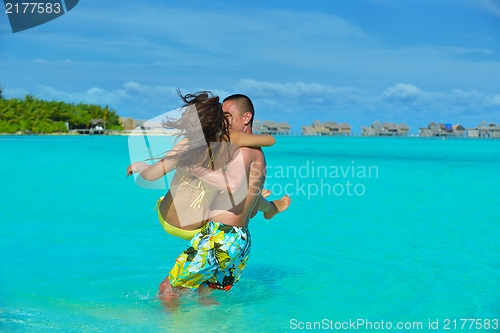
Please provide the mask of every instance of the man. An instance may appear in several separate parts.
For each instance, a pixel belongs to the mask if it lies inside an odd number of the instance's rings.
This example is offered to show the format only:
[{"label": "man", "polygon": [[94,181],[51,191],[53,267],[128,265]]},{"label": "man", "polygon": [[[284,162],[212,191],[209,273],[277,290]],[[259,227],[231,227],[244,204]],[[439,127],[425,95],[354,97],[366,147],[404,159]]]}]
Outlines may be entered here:
[{"label": "man", "polygon": [[[253,122],[255,113],[253,104],[248,96],[241,94],[235,94],[225,98],[222,105],[223,112],[229,120],[232,131],[237,131],[249,134],[253,134]],[[257,212],[260,211],[264,212],[264,216],[266,219],[270,219],[278,213],[287,209],[290,204],[290,199],[288,195],[284,195],[281,199],[270,202],[261,197],[257,206],[252,213],[251,217],[254,217]],[[265,193],[264,197],[267,197],[271,192],[264,190]]]},{"label": "man", "polygon": [[[203,285],[216,289],[229,290],[239,278],[249,256],[251,244],[251,238],[248,228],[249,221],[259,208],[263,210],[266,218],[270,218],[279,212],[284,210],[291,204],[288,195],[272,203],[260,199],[265,177],[265,171],[266,163],[261,148],[251,148],[241,147],[236,160],[229,164],[226,171],[214,171],[200,167],[191,169],[193,174],[212,186],[218,186],[222,183],[231,183],[225,190],[230,193],[221,193],[214,201],[212,208],[212,218],[190,242],[189,247],[177,258],[174,266],[167,277],[160,285],[160,291],[159,295],[162,300],[168,301],[176,299],[183,288],[195,289]],[[254,109],[251,101],[247,96],[238,94],[227,97],[223,103],[222,108],[229,120],[233,131],[252,133],[252,128]],[[243,198],[235,201],[232,209],[226,210],[228,194],[232,198]]]}]

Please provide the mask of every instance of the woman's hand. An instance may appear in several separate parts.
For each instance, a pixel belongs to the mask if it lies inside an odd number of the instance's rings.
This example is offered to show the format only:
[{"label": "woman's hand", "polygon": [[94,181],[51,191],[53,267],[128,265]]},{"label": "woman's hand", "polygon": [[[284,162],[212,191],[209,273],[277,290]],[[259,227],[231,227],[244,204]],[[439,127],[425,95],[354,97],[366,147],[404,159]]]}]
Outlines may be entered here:
[{"label": "woman's hand", "polygon": [[133,162],[127,169],[127,173],[126,175],[127,177],[133,174],[134,173],[139,173],[143,170],[148,166],[146,163],[142,162]]}]

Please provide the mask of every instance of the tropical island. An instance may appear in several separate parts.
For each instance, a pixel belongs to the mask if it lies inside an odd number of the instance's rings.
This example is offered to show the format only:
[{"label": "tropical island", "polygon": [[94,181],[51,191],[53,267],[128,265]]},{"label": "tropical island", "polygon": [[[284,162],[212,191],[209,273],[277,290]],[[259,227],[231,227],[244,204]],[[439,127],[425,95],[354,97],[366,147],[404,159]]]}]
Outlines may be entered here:
[{"label": "tropical island", "polygon": [[[97,134],[130,135],[137,127],[141,126],[150,133],[160,134],[164,133],[164,128],[159,124],[147,124],[147,120],[134,119],[127,117],[121,117],[112,109],[107,106],[80,103],[76,104],[59,101],[45,101],[28,94],[22,99],[4,99],[2,93],[2,88],[0,85],[0,134]],[[302,133],[291,133],[291,127],[288,123],[256,119],[254,123],[254,133],[259,134],[285,135],[322,136],[335,136],[416,137],[446,137],[469,138],[500,138],[500,124],[490,123],[483,121],[474,128],[466,128],[459,124],[439,123],[431,122],[426,128],[419,128],[419,133],[409,133],[410,128],[404,124],[397,125],[391,122],[381,122],[375,121],[369,126],[361,126],[361,133],[352,132],[352,126],[345,122],[338,124],[333,121],[314,121],[311,126],[302,126]]]},{"label": "tropical island", "polygon": [[57,101],[45,101],[28,94],[22,99],[13,98],[11,99],[4,99],[2,93],[2,89],[0,86],[0,133],[7,133],[12,134],[19,133],[23,134],[58,133],[66,133],[71,130],[89,129],[93,120],[98,120],[104,122],[104,128],[111,130],[121,130],[123,129],[119,122],[119,115],[107,106],[80,103],[76,104]]}]

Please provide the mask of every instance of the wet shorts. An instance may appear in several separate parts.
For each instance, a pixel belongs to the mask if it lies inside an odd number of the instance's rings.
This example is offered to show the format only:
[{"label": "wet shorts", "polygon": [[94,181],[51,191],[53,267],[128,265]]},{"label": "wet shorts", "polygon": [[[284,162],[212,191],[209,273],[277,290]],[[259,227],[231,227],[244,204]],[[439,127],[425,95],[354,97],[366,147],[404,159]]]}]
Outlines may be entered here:
[{"label": "wet shorts", "polygon": [[251,239],[248,228],[243,228],[235,227],[216,222],[208,222],[197,235],[192,238],[188,247],[176,260],[176,262],[169,274],[169,280],[172,286],[177,287],[193,288],[198,288],[201,284],[205,284],[212,288],[229,290],[234,283],[238,281],[248,259],[250,251]]}]

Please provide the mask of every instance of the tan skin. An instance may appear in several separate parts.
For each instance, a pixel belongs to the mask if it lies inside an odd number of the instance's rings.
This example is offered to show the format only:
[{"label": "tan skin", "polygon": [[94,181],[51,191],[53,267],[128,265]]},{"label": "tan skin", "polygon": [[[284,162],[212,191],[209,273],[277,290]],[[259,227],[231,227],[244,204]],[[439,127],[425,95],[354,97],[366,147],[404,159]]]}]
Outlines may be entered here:
[{"label": "tan skin", "polygon": [[[218,193],[218,189],[214,186],[204,183],[201,185],[206,189],[204,198],[200,203],[200,209],[195,210],[190,206],[200,193],[200,191],[194,188],[200,183],[198,179],[190,177],[190,173],[177,169],[170,185],[170,189],[163,199],[160,205],[160,212],[164,219],[171,225],[178,228],[186,230],[194,230],[200,228],[207,220],[210,216],[212,203]],[[175,159],[163,159],[153,165],[149,165],[143,162],[136,162],[131,164],[127,169],[127,177],[134,173],[139,173],[142,178],[149,181],[153,181],[162,177],[167,173],[174,169],[177,162]],[[257,135],[233,131],[229,133],[231,143],[237,146],[247,146],[260,147],[271,146],[275,143],[275,139],[270,135]],[[187,140],[183,139],[165,156],[172,156],[184,150],[187,146]],[[223,179],[221,184],[225,184]]]},{"label": "tan skin", "polygon": [[[251,121],[253,116],[251,112],[242,112],[238,104],[235,100],[230,100],[223,102],[222,109],[231,126],[232,131],[244,133],[248,134],[252,134],[252,125]],[[269,202],[262,195],[257,205],[251,214],[251,217],[255,216],[258,211],[264,212],[264,216],[266,219],[270,219],[280,212],[286,210],[289,206],[291,201],[288,195],[284,195],[281,199]]]},{"label": "tan skin", "polygon": [[[206,222],[207,217],[214,221],[218,221],[225,224],[242,227],[248,225],[249,219],[256,214],[257,210],[263,211],[266,218],[270,218],[279,212],[284,210],[291,204],[288,196],[270,203],[261,196],[262,188],[265,178],[265,159],[260,149],[242,148],[239,155],[226,167],[224,183],[220,178],[222,172],[214,172],[201,166],[196,170],[190,169],[193,174],[203,180],[203,184],[206,190],[205,196],[202,201],[203,208],[196,211],[202,215],[189,217],[188,221],[199,221],[183,227],[187,230],[197,229]],[[253,147],[269,146],[275,143],[274,137],[265,135],[257,136],[252,134],[251,123],[252,113],[240,113],[236,104],[232,101],[223,102],[223,110],[231,125],[230,141],[240,147],[248,146]],[[171,188],[160,205],[160,211],[165,220],[173,226],[183,228],[180,224],[179,214],[184,214],[195,210],[187,209],[187,205],[182,206],[182,204],[191,202],[197,191],[183,191],[190,186],[177,181],[183,176],[184,170],[175,170],[181,177],[174,177]],[[175,168],[176,163],[175,159],[165,159],[151,166],[141,162],[134,163],[127,168],[127,176],[137,172],[146,180],[154,180],[158,179]],[[160,285],[159,298],[165,301],[170,301],[178,298],[181,288],[172,288],[167,277]],[[227,181],[233,195],[241,195],[243,199],[235,201],[236,205],[229,210],[225,206],[228,201],[223,195],[227,195]],[[177,191],[181,194],[186,193],[193,193],[189,199],[173,205],[175,198],[178,198]],[[187,141],[181,141],[168,155],[178,153],[187,147]],[[182,221],[186,221],[186,217],[182,215]],[[243,182],[246,186],[241,186]]]},{"label": "tan skin", "polygon": [[[232,185],[238,190],[232,195],[237,196],[239,190],[244,188],[244,199],[231,209],[218,209],[219,205],[224,206],[227,200],[221,191],[213,202],[211,220],[228,225],[239,227],[246,227],[251,217],[255,214],[258,209],[268,213],[266,218],[270,218],[279,212],[287,209],[290,204],[290,199],[287,195],[279,200],[270,203],[261,196],[263,186],[265,179],[265,168],[266,164],[264,156],[260,148],[240,148],[240,155],[243,165],[236,159],[229,164],[226,173],[226,179],[230,179],[229,182],[234,181],[236,182]],[[230,122],[233,131],[252,134],[251,121],[252,115],[250,112],[240,113],[237,104],[233,101],[227,101],[223,103],[223,110]],[[202,179],[207,183],[216,186],[221,183],[222,171],[214,171],[200,166],[192,169],[193,174]],[[159,297],[164,301],[170,302],[178,298],[183,288],[176,287],[172,287],[167,276],[160,285],[160,290]],[[248,187],[240,186],[239,182],[245,179]]]},{"label": "tan skin", "polygon": [[[239,161],[230,163],[226,171],[226,177],[229,181],[233,197],[243,199],[234,199],[236,205],[228,210],[223,208],[227,202],[227,198],[219,193],[212,205],[212,215],[211,220],[237,227],[246,227],[250,219],[252,212],[257,208],[265,179],[265,168],[266,164],[264,156],[260,148],[250,148],[244,147],[240,149]],[[193,170],[194,175],[201,178],[206,182],[215,186],[219,183],[219,171],[214,171],[203,168],[205,170]],[[247,186],[241,186],[244,181]]]},{"label": "tan skin", "polygon": [[[212,211],[214,215],[210,220],[237,227],[246,227],[249,222],[251,214],[258,205],[261,197],[261,193],[265,178],[265,168],[266,164],[264,156],[260,148],[250,148],[242,147],[240,151],[241,160],[243,164],[243,171],[241,164],[233,161],[228,166],[226,173],[231,179],[233,176],[236,181],[242,178],[249,188],[235,184],[238,189],[232,194],[237,196],[239,191],[243,191],[244,200],[240,201],[230,210],[218,209],[219,205],[225,206],[228,200],[219,194],[216,198],[213,203]],[[168,275],[161,283],[159,289],[159,296],[162,301],[169,302],[176,300],[185,288],[171,286]],[[215,186],[218,181],[217,176],[218,171],[215,171],[201,167],[193,171],[194,174],[209,183],[213,181]],[[203,293],[204,286],[200,286],[199,290]],[[243,177],[240,176],[243,172]]]}]

